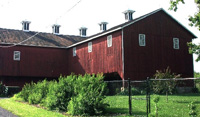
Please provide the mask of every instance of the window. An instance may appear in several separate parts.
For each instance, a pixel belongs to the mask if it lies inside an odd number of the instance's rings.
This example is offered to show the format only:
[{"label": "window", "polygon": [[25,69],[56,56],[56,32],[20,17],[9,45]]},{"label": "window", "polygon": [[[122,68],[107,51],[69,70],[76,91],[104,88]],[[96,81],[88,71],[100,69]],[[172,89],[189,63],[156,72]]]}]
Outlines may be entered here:
[{"label": "window", "polygon": [[76,47],[74,47],[73,50],[73,56],[76,56]]},{"label": "window", "polygon": [[179,39],[177,38],[173,38],[173,48],[175,49],[179,49]]},{"label": "window", "polygon": [[145,34],[139,34],[139,46],[146,46],[145,38]]},{"label": "window", "polygon": [[20,51],[14,51],[13,59],[16,61],[20,61]]},{"label": "window", "polygon": [[112,46],[112,35],[108,35],[110,36],[107,36],[107,46],[110,47]]},{"label": "window", "polygon": [[92,52],[92,42],[89,42],[88,45],[88,52]]}]

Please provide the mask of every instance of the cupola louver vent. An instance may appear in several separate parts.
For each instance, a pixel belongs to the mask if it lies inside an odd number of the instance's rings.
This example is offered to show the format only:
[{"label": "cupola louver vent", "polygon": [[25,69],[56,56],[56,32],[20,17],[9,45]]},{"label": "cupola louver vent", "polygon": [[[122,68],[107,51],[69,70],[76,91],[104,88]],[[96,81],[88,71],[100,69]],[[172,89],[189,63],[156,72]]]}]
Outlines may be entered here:
[{"label": "cupola louver vent", "polygon": [[109,23],[105,22],[101,22],[100,24],[99,22],[100,27],[100,31],[102,31],[102,32],[107,30],[107,24]]},{"label": "cupola louver vent", "polygon": [[128,21],[134,20],[133,19],[133,13],[136,11],[131,10],[127,10],[123,12],[125,16],[125,20]]},{"label": "cupola louver vent", "polygon": [[80,33],[81,38],[82,37],[86,37],[87,33],[87,28],[86,27],[82,27],[79,29]]},{"label": "cupola louver vent", "polygon": [[58,35],[59,33],[59,29],[61,26],[57,24],[53,24],[55,25],[52,25],[52,30],[53,34],[54,34]]},{"label": "cupola louver vent", "polygon": [[23,21],[21,22],[22,24],[22,29],[23,31],[27,31],[28,33],[30,25],[31,22],[29,21]]}]

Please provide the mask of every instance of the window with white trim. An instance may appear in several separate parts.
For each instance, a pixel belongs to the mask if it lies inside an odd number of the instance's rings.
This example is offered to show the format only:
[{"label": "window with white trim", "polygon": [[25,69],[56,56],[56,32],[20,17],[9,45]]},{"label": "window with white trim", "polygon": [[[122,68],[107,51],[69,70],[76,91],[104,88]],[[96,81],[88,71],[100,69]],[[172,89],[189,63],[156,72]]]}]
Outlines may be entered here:
[{"label": "window with white trim", "polygon": [[76,47],[74,47],[73,50],[73,56],[76,56]]},{"label": "window with white trim", "polygon": [[88,51],[89,53],[92,52],[92,42],[89,42],[88,45]]},{"label": "window with white trim", "polygon": [[112,45],[112,35],[108,35],[110,36],[107,36],[107,47],[111,47]]},{"label": "window with white trim", "polygon": [[13,60],[18,61],[20,61],[20,51],[14,51],[13,58]]},{"label": "window with white trim", "polygon": [[173,48],[175,49],[179,49],[179,38],[173,38]]},{"label": "window with white trim", "polygon": [[139,46],[146,46],[145,35],[146,34],[139,34]]}]

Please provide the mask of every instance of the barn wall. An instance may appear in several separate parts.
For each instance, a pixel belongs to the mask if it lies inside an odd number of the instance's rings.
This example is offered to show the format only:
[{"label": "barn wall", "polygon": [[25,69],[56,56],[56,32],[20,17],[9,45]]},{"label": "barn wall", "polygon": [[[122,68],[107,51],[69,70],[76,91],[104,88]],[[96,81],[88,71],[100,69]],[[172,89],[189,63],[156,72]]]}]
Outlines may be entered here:
[{"label": "barn wall", "polygon": [[112,33],[112,47],[107,47],[107,36],[111,34],[108,34],[91,41],[92,43],[92,52],[90,53],[88,53],[88,42],[76,46],[76,50],[77,54],[74,58],[73,56],[73,48],[70,48],[68,51],[68,60],[69,75],[72,71],[73,72],[76,74],[80,74],[91,73],[89,74],[96,73],[108,73],[117,72],[123,79],[122,68],[122,63],[121,38],[121,31],[117,31],[117,32]]},{"label": "barn wall", "polygon": [[[172,71],[180,74],[184,77],[193,77],[193,60],[192,55],[188,53],[187,42],[190,42],[193,36],[176,22],[174,21],[162,11],[159,12],[154,14],[140,21],[129,26],[124,29],[124,33],[125,65],[125,79],[130,78],[133,80],[139,80],[146,79],[146,77],[150,77],[154,75],[157,70],[161,70],[165,69],[169,66]],[[146,46],[144,47],[139,46],[139,34],[145,34],[146,38]],[[173,49],[173,38],[175,37],[179,38],[180,49],[178,50]]]},{"label": "barn wall", "polygon": [[[66,49],[48,48],[32,47],[26,46],[14,46],[16,47],[6,48],[0,48],[0,76],[3,77],[5,76],[12,77],[12,76],[19,77],[59,77],[61,73],[62,74],[64,75],[67,74],[67,51]],[[13,59],[13,55],[14,51],[20,51],[21,53],[21,60],[19,61],[14,61]]]}]

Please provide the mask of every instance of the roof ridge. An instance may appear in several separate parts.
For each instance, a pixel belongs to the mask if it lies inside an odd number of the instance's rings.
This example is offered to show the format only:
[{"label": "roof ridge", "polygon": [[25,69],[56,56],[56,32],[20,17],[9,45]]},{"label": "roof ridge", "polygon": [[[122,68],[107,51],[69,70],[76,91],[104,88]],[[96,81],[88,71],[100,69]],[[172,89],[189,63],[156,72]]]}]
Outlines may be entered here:
[{"label": "roof ridge", "polygon": [[87,38],[86,39],[86,40],[81,41],[73,44],[73,45],[67,47],[70,48],[83,43],[86,42],[87,42],[94,39],[94,38],[98,38],[97,37],[105,35],[111,32],[113,32],[124,28],[130,25],[143,19],[160,11],[163,11],[174,20],[185,29],[189,32],[195,37],[198,37],[195,35],[183,25],[174,18],[167,12],[162,8],[158,8],[160,9],[157,9],[153,11],[139,17],[127,22],[120,24],[109,29],[103,32],[98,33],[91,36]]},{"label": "roof ridge", "polygon": [[[4,30],[17,31],[23,32],[28,33],[22,30],[16,29],[15,29],[1,28],[0,26],[0,30]],[[46,34],[50,34],[55,35],[55,34],[48,32],[47,32],[33,31],[29,30],[28,32],[37,33]],[[56,36],[72,36],[81,37],[78,35],[72,35],[64,34],[60,34]]]}]

